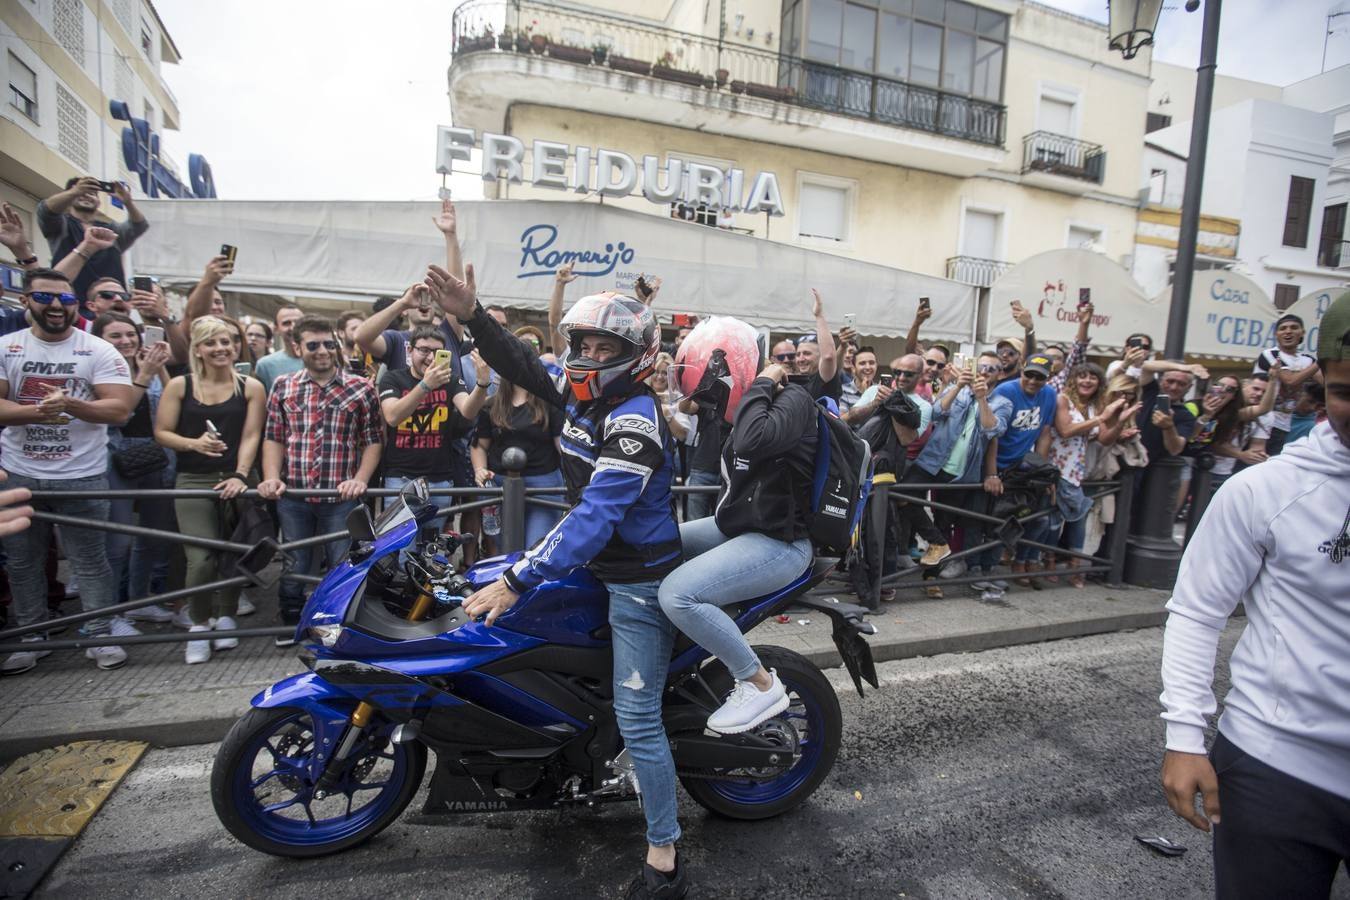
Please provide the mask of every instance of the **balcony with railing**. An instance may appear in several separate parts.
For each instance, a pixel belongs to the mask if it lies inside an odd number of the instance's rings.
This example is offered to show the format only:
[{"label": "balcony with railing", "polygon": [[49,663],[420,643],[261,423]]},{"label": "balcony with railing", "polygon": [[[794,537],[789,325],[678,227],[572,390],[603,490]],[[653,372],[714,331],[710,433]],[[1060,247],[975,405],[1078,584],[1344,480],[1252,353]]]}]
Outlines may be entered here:
[{"label": "balcony with railing", "polygon": [[1035,131],[1025,136],[1023,142],[1023,164],[1022,173],[1026,181],[1055,189],[1084,193],[1102,184],[1105,172],[1106,153],[1100,145],[1045,131]]},{"label": "balcony with railing", "polygon": [[[800,142],[800,127],[809,125],[828,136],[830,131],[877,144],[875,157],[895,162],[895,145],[909,142],[921,151],[968,157],[975,172],[1002,161],[1006,108],[1001,104],[840,67],[572,6],[502,0],[469,0],[457,8],[453,17],[451,80],[453,102],[470,116],[486,91],[523,87],[527,96],[507,94],[504,101],[532,102],[526,81],[506,81],[508,70],[550,80],[548,105],[559,106],[557,78],[573,79],[590,91],[609,90],[606,101],[627,102],[617,94],[646,90],[645,102],[613,113],[675,124],[656,100],[670,99],[655,82],[669,82],[701,92],[680,101],[703,117],[740,114],[745,136],[765,141],[763,127],[791,126]],[[821,112],[863,122],[863,126],[821,122]],[[456,81],[462,76],[478,80],[456,97]],[[545,61],[566,63],[578,69],[562,73],[548,68]],[[916,133],[867,131],[869,122]],[[636,88],[632,75],[654,83],[648,89]],[[573,94],[578,108],[596,107]],[[491,84],[481,79],[495,76],[500,83]]]},{"label": "balcony with railing", "polygon": [[1318,257],[1318,267],[1334,269],[1345,267],[1350,267],[1350,240],[1322,239],[1319,244]]},{"label": "balcony with railing", "polygon": [[978,287],[990,287],[1012,264],[1006,261],[962,255],[948,258],[946,262],[946,277],[951,280]]}]

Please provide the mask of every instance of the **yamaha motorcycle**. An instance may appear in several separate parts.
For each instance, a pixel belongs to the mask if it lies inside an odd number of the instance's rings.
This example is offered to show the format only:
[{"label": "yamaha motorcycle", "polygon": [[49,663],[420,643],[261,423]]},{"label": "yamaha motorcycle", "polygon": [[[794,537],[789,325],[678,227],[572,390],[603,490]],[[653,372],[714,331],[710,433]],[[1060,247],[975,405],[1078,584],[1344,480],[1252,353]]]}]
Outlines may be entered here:
[{"label": "yamaha motorcycle", "polygon": [[[252,709],[233,726],[218,750],[211,778],[213,806],[228,832],[253,849],[284,857],[314,857],[345,850],[379,833],[404,811],[424,780],[429,748],[437,755],[424,813],[474,813],[546,809],[640,798],[641,789],[614,718],[607,589],[583,568],[530,590],[489,628],[465,615],[462,598],[494,581],[520,554],[484,560],[459,576],[448,563],[460,538],[435,532],[438,513],[423,481],[415,481],[377,519],[362,505],[347,520],[353,543],[348,557],[318,585],[304,608],[295,636],[308,672],[285,679],[252,698]],[[674,647],[662,714],[679,778],[690,796],[709,810],[735,819],[756,820],[781,814],[804,802],[828,775],[840,747],[842,726],[838,698],[819,668],[800,655],[779,647],[755,647],[765,666],[775,668],[792,701],[783,713],[740,735],[722,735],[706,729],[706,721],[733,686],[727,668],[684,638]],[[869,647],[860,635],[874,633],[863,608],[805,595],[837,562],[822,557],[784,590],[727,609],[744,632],[795,604],[832,618],[834,640],[860,694],[863,680],[878,685]]]}]

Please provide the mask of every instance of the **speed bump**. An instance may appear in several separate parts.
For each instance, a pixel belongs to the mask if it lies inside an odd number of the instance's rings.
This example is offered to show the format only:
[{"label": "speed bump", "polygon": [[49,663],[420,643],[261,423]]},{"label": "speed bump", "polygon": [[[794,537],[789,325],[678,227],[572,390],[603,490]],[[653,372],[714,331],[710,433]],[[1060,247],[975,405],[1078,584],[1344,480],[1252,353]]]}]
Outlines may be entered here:
[{"label": "speed bump", "polygon": [[149,746],[141,742],[100,740],[77,742],[32,753],[14,760],[0,775],[0,882],[0,897],[26,897],[90,821],[115,788],[139,760]]}]

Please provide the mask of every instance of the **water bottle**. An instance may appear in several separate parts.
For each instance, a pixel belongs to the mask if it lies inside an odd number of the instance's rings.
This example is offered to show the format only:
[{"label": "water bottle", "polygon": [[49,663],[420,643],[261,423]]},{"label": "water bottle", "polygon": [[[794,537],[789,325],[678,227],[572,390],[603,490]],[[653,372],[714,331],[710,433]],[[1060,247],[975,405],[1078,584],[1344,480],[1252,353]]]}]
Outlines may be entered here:
[{"label": "water bottle", "polygon": [[483,531],[486,535],[495,536],[500,533],[500,506],[496,504],[483,508],[482,517],[482,523]]}]

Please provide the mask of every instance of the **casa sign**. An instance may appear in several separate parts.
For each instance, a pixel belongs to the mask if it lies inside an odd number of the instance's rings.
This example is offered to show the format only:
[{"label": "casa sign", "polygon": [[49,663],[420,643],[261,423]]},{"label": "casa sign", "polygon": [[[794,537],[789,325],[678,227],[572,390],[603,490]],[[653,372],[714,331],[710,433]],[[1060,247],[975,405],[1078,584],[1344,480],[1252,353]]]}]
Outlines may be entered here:
[{"label": "casa sign", "polygon": [[[651,203],[665,205],[676,202],[710,209],[784,216],[784,208],[776,174],[762,171],[747,183],[745,171],[733,166],[725,171],[714,166],[672,158],[662,161],[654,155],[644,155],[640,164],[627,153],[535,139],[530,147],[532,162],[529,184],[538,187],[585,194],[594,192],[603,196],[624,197],[639,191]],[[504,178],[513,183],[524,183],[525,144],[517,137],[485,132],[478,143],[473,129],[439,126],[437,135],[436,172],[450,175],[456,161],[469,161],[472,147],[481,146],[481,172],[484,182]],[[573,163],[571,176],[566,173],[568,161]]]}]

